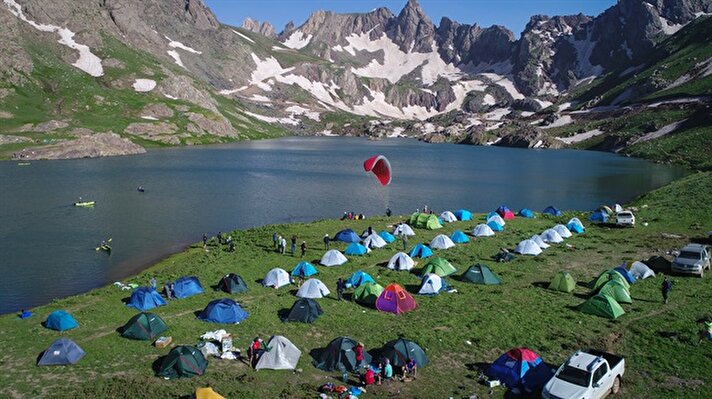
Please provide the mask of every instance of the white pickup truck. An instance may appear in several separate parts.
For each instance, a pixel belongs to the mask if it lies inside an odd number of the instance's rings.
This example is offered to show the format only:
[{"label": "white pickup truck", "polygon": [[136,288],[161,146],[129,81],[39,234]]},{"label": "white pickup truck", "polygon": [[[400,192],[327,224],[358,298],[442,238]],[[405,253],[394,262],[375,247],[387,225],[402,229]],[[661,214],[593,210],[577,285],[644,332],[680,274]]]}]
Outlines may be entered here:
[{"label": "white pickup truck", "polygon": [[543,399],[601,399],[606,397],[610,394],[615,394],[619,392],[621,384],[621,380],[625,370],[625,362],[623,358],[609,353],[593,350],[578,351],[568,358],[559,368],[554,375],[543,388],[542,395]]}]

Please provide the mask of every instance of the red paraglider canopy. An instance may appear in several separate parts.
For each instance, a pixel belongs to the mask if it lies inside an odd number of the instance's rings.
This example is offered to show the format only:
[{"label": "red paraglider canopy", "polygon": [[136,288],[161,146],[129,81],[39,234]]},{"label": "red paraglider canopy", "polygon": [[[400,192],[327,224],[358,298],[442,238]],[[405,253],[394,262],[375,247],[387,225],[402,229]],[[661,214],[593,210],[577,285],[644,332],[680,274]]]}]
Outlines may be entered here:
[{"label": "red paraglider canopy", "polygon": [[388,185],[391,181],[391,167],[389,162],[385,156],[381,155],[376,155],[364,161],[364,169],[365,171],[374,173],[380,183],[384,186]]}]

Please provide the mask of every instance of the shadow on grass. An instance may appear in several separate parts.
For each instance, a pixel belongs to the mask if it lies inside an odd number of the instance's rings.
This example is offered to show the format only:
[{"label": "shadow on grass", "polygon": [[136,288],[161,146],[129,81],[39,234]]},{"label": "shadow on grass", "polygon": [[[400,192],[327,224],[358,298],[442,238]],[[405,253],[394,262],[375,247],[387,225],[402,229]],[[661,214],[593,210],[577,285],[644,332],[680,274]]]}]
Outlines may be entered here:
[{"label": "shadow on grass", "polygon": [[550,283],[545,281],[536,281],[538,282],[533,282],[532,285],[533,286],[537,288],[548,289]]},{"label": "shadow on grass", "polygon": [[587,300],[593,295],[587,294],[577,293],[573,293],[573,296],[580,299]]},{"label": "shadow on grass", "polygon": [[289,315],[291,309],[287,308],[283,308],[279,310],[278,310],[277,314],[279,319],[283,322],[287,322],[287,318]]},{"label": "shadow on grass", "polygon": [[406,290],[407,291],[413,294],[417,294],[418,293],[420,288],[420,284],[406,284],[404,287]]}]

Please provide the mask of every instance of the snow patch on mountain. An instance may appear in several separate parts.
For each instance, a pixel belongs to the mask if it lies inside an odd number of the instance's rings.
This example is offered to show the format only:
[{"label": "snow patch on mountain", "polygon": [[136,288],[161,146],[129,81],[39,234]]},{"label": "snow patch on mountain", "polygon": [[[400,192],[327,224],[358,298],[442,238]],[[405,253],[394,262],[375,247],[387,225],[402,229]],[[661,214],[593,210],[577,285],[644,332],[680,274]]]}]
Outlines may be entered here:
[{"label": "snow patch on mountain", "polygon": [[547,129],[564,126],[574,122],[574,121],[572,117],[568,115],[564,115],[557,119],[549,125],[540,127],[543,129]]},{"label": "snow patch on mountain", "polygon": [[578,78],[582,78],[595,77],[601,75],[603,72],[603,67],[599,65],[595,65],[591,64],[590,59],[592,53],[598,41],[591,41],[591,33],[590,29],[587,33],[587,37],[583,40],[577,40],[572,36],[567,38],[568,42],[573,45],[577,58],[576,69]]},{"label": "snow patch on mountain", "polygon": [[232,30],[232,32],[249,42],[254,44],[255,43],[252,39],[245,35],[235,30]]},{"label": "snow patch on mountain", "polygon": [[136,92],[149,92],[153,90],[156,86],[157,85],[156,81],[149,79],[136,79],[133,84],[132,86]]},{"label": "snow patch on mountain", "polygon": [[662,16],[659,16],[659,20],[662,27],[662,31],[667,35],[672,35],[676,33],[686,25],[684,24],[675,24],[671,22]]},{"label": "snow patch on mountain", "polygon": [[287,108],[286,107],[286,111],[294,116],[295,115],[303,115],[306,117],[315,121],[320,121],[320,113],[297,105],[294,105]]},{"label": "snow patch on mountain", "polygon": [[516,88],[513,82],[507,78],[503,76],[493,73],[483,73],[479,74],[489,79],[494,83],[504,88],[510,95],[513,99],[517,100],[526,98]]},{"label": "snow patch on mountain", "polygon": [[310,42],[313,36],[310,34],[306,37],[303,32],[298,30],[293,32],[285,42],[283,42],[284,45],[292,49],[301,49],[307,46]]},{"label": "snow patch on mountain", "polygon": [[483,105],[494,105],[496,104],[496,100],[493,96],[489,94],[485,94],[485,95],[482,102]]},{"label": "snow patch on mountain", "polygon": [[282,68],[278,61],[273,57],[266,58],[265,60],[261,60],[258,56],[251,52],[251,56],[256,65],[256,69],[251,74],[250,84],[255,85],[266,91],[272,91],[271,85],[263,81],[280,76],[293,70],[295,67],[287,68]]},{"label": "snow patch on mountain", "polygon": [[21,20],[27,23],[39,31],[57,33],[60,37],[59,43],[79,52],[79,58],[72,65],[94,77],[104,76],[102,61],[99,57],[92,53],[89,47],[85,45],[77,43],[74,39],[75,33],[68,29],[49,24],[41,24],[27,18],[24,14],[20,5],[14,0],[4,0],[4,3],[8,8],[11,13]]},{"label": "snow patch on mountain", "polygon": [[168,45],[172,48],[180,49],[191,53],[200,55],[202,52],[185,45],[183,43],[176,41],[173,40],[167,36],[163,36],[169,41]]}]

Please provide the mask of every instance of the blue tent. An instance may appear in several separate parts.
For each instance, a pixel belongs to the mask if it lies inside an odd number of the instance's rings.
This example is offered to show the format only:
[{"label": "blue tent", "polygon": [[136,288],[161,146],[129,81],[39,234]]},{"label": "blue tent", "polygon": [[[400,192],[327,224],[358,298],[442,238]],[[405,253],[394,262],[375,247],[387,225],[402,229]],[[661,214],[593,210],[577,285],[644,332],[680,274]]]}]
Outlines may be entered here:
[{"label": "blue tent", "polygon": [[519,215],[526,218],[534,218],[535,216],[534,212],[532,210],[525,208],[524,208],[519,211]]},{"label": "blue tent", "polygon": [[598,211],[593,212],[591,216],[589,217],[589,221],[593,222],[597,222],[604,223],[608,222],[608,218],[609,218],[608,214],[601,210],[596,210]]},{"label": "blue tent", "polygon": [[46,320],[45,319],[44,325],[46,328],[53,329],[59,331],[63,331],[71,329],[78,327],[78,323],[76,321],[71,315],[63,310],[57,310],[51,313],[50,313]]},{"label": "blue tent", "polygon": [[521,380],[521,384],[525,391],[529,393],[535,392],[539,393],[547,382],[553,377],[554,371],[546,363],[542,361],[529,369]]},{"label": "blue tent", "polygon": [[245,311],[234,301],[228,298],[224,298],[211,301],[198,316],[198,319],[209,322],[229,324],[239,323],[241,321],[247,318],[249,314]]},{"label": "blue tent", "polygon": [[67,338],[61,338],[54,341],[45,351],[38,362],[38,366],[66,365],[75,364],[84,357],[85,353],[75,342]]},{"label": "blue tent", "polygon": [[346,242],[350,243],[359,242],[361,239],[357,233],[351,229],[347,229],[340,231],[335,235],[334,240],[335,241],[339,241]]},{"label": "blue tent", "polygon": [[504,230],[504,227],[495,221],[491,221],[486,224],[491,228],[492,231],[496,232],[500,232]]},{"label": "blue tent", "polygon": [[625,267],[620,266],[613,269],[614,270],[623,276],[628,283],[631,284],[635,283],[636,279],[635,278]]},{"label": "blue tent", "polygon": [[356,288],[362,285],[370,282],[375,283],[375,281],[368,273],[358,270],[351,275],[345,282],[347,287],[351,287]]},{"label": "blue tent", "polygon": [[563,213],[560,210],[553,206],[548,206],[541,212],[544,214],[549,214],[555,216],[559,216]]},{"label": "blue tent", "polygon": [[166,304],[165,300],[161,296],[153,287],[138,287],[132,294],[127,305],[128,306],[135,308],[141,311],[146,311]]},{"label": "blue tent", "polygon": [[176,280],[174,284],[173,291],[173,295],[178,299],[185,298],[202,293],[203,293],[203,289],[197,277],[193,276],[185,276]]},{"label": "blue tent", "polygon": [[453,212],[457,219],[461,221],[468,221],[472,219],[472,215],[470,211],[463,209],[461,209],[454,212]]},{"label": "blue tent", "polygon": [[418,244],[414,247],[413,247],[409,253],[409,256],[412,258],[416,257],[425,258],[432,256],[433,252],[430,248],[422,244]]},{"label": "blue tent", "polygon": [[347,255],[363,255],[367,253],[368,249],[364,246],[360,244],[357,242],[351,242],[353,243],[349,244],[344,253]]},{"label": "blue tent", "polygon": [[580,224],[572,222],[570,222],[570,223],[566,225],[567,229],[568,229],[579,234],[584,233],[584,229]]},{"label": "blue tent", "polygon": [[396,239],[392,234],[384,230],[384,231],[379,232],[378,235],[387,243],[391,243],[395,241]]},{"label": "blue tent", "polygon": [[453,242],[456,243],[465,243],[469,242],[469,238],[461,231],[459,230],[455,230],[450,237]]},{"label": "blue tent", "polygon": [[308,277],[314,275],[318,273],[317,269],[309,262],[302,261],[297,264],[293,270],[291,271],[291,275],[294,276]]},{"label": "blue tent", "polygon": [[501,356],[484,372],[489,378],[499,380],[505,384],[508,388],[515,388],[519,386],[521,381],[532,369],[536,368],[539,364],[543,363],[540,357],[532,351],[525,348],[514,348]]}]

